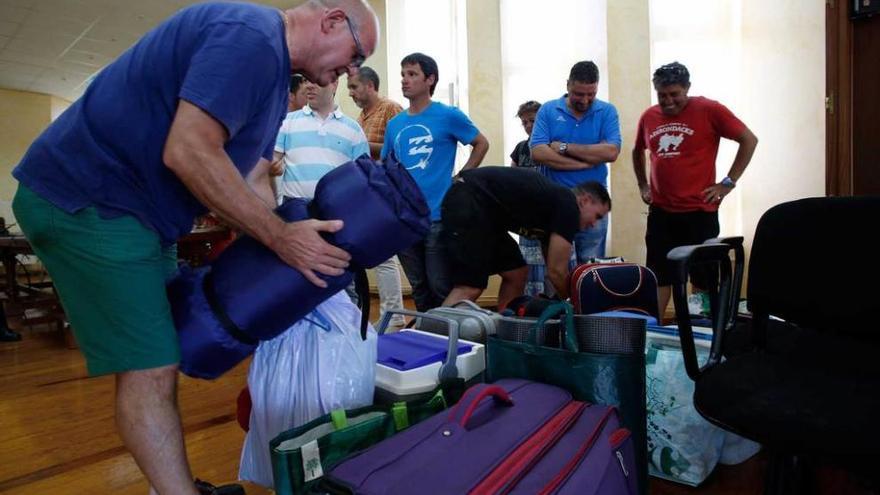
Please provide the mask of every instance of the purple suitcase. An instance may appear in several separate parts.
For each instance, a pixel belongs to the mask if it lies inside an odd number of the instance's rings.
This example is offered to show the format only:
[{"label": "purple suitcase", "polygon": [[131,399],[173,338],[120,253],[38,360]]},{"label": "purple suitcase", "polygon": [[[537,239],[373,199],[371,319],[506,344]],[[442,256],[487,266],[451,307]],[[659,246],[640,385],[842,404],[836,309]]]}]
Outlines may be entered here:
[{"label": "purple suitcase", "polygon": [[569,392],[557,387],[523,380],[505,379],[491,385],[480,384],[468,389],[456,406],[367,449],[336,466],[324,481],[321,488],[331,493],[384,494],[453,494],[538,493],[624,495],[636,495],[638,491],[633,448],[628,431],[620,426],[615,408],[573,401]]}]

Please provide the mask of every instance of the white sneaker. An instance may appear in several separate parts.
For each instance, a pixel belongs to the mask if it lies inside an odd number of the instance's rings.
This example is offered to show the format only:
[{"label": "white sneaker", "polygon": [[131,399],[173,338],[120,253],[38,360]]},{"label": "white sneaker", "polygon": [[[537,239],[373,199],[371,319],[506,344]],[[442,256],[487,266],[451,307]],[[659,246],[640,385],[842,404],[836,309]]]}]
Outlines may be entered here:
[{"label": "white sneaker", "polygon": [[692,315],[710,316],[710,303],[709,294],[704,292],[700,292],[689,295],[687,300],[689,313]]},{"label": "white sneaker", "polygon": [[696,293],[688,296],[687,302],[689,314],[696,315],[702,314],[703,308],[703,299],[700,293]]}]

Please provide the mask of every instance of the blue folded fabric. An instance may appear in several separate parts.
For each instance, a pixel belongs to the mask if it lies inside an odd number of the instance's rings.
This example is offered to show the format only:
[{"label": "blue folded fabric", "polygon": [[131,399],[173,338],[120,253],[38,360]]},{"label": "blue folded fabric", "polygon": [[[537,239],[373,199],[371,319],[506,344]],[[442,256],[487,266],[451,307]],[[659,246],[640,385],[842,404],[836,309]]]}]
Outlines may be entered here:
[{"label": "blue folded fabric", "polygon": [[312,211],[314,218],[344,220],[346,228],[326,236],[329,242],[349,252],[353,266],[371,268],[385,261],[393,255],[425,237],[430,227],[429,215],[430,211],[421,190],[411,176],[392,156],[381,166],[365,155],[356,160],[336,168],[324,176],[316,187],[316,194]]},{"label": "blue folded fabric", "polygon": [[349,271],[334,277],[319,275],[329,286],[325,288],[317,287],[261,243],[247,236],[240,237],[209,266],[196,269],[182,268],[168,286],[168,295],[181,345],[181,370],[188,375],[203,378],[213,378],[230,369],[252,352],[257,341],[274,338],[305,316],[321,303],[351,283],[354,269],[373,267],[425,237],[430,227],[428,206],[416,183],[395,160],[380,165],[365,155],[332,170],[318,182],[315,199],[310,205],[301,200],[289,200],[275,211],[286,222],[300,221],[309,218],[344,220],[344,227],[339,232],[323,235],[329,242],[349,252],[352,257]]},{"label": "blue folded fabric", "polygon": [[[432,364],[436,362],[443,363],[447,360],[448,344],[448,339],[407,331],[380,335],[378,341],[378,363],[402,371],[410,370]],[[462,355],[470,352],[473,346],[469,344],[459,343],[457,349],[457,355]]]}]

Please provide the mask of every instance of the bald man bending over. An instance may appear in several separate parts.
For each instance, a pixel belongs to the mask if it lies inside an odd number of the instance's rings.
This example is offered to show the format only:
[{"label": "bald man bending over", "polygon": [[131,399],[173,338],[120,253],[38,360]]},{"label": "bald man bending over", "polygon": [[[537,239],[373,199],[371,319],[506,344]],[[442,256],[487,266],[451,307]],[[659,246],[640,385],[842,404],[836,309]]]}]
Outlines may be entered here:
[{"label": "bald man bending over", "polygon": [[290,73],[297,72],[321,86],[357,69],[376,48],[379,28],[374,12],[361,0],[314,0],[287,11],[252,4],[206,3],[185,8],[153,29],[115,61],[103,69],[83,95],[37,138],[13,173],[20,182],[13,206],[19,224],[53,279],[91,374],[116,374],[116,420],[118,432],[150,484],[152,494],[191,494],[216,492],[212,485],[194,483],[187,460],[176,398],[179,347],[165,292],[165,280],[175,267],[174,242],[190,231],[195,217],[210,210],[264,244],[316,285],[326,286],[317,274],[339,275],[348,264],[349,254],[321,240],[320,232],[341,230],[342,222],[311,220],[286,224],[271,212],[275,203],[266,176],[272,156],[275,134],[286,111]]}]

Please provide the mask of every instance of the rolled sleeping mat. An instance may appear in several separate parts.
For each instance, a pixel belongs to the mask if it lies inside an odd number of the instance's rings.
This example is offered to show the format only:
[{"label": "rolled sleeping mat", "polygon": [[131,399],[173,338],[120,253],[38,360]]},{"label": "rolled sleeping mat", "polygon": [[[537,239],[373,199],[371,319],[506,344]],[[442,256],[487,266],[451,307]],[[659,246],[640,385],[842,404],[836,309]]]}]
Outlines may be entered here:
[{"label": "rolled sleeping mat", "polygon": [[347,251],[352,256],[352,265],[363,268],[372,268],[424,238],[430,229],[429,208],[419,186],[392,154],[381,165],[364,155],[357,159],[337,167],[325,175],[317,184],[315,198],[310,207],[311,217],[321,219],[342,219],[346,226],[339,231],[326,236],[329,242]]},{"label": "rolled sleeping mat", "polygon": [[[253,238],[243,235],[225,250],[214,262],[209,284],[218,304],[225,312],[229,320],[246,335],[257,340],[268,340],[282,333],[324,301],[349,285],[353,279],[353,274],[349,271],[334,277],[315,273],[328,284],[328,288],[320,288],[304,277],[301,272],[281,260],[275,253]],[[308,219],[307,202],[299,199],[289,199],[275,211],[288,223]]]},{"label": "rolled sleeping mat", "polygon": [[[266,340],[284,331],[319,304],[349,284],[353,276],[349,271],[337,277],[323,277],[328,283],[328,288],[322,290],[304,278],[300,272],[283,262],[271,251],[253,238],[242,236],[227,248],[213,264],[193,269],[187,266],[182,267],[167,287],[173,317],[178,334],[181,352],[180,370],[186,375],[206,379],[214,379],[229,370],[252,353],[260,340]],[[275,210],[277,214],[287,222],[308,219],[306,201],[292,200]],[[224,304],[218,296],[218,279],[224,292],[234,291],[240,297],[234,304]],[[234,320],[233,316],[261,330],[269,329],[261,333],[250,334]],[[271,304],[279,301],[279,290],[286,290],[287,305]],[[298,289],[303,297],[289,294]]]},{"label": "rolled sleeping mat", "polygon": [[[337,277],[319,276],[329,283],[327,289],[317,287],[256,240],[243,235],[226,249],[210,267],[182,270],[169,285],[169,297],[181,345],[181,370],[188,375],[203,378],[215,378],[242,360],[254,350],[257,341],[271,339],[287,329],[326,299],[349,285],[353,277],[351,270]],[[345,227],[336,235],[324,235],[329,241],[352,253],[351,269],[374,266],[423,238],[430,228],[427,203],[412,178],[394,159],[382,167],[365,156],[338,168],[319,181],[318,188],[339,203],[332,205],[326,199],[310,208],[303,200],[289,200],[275,211],[287,222],[309,218],[309,211],[319,212],[312,217],[345,220]],[[351,234],[337,235],[348,230]]]},{"label": "rolled sleeping mat", "polygon": [[185,375],[206,379],[214,379],[230,369],[254,352],[259,341],[243,335],[234,336],[221,322],[213,312],[203,289],[204,280],[211,270],[210,265],[193,269],[184,264],[166,288],[171,307],[172,316],[178,333],[181,358],[179,368]]}]

